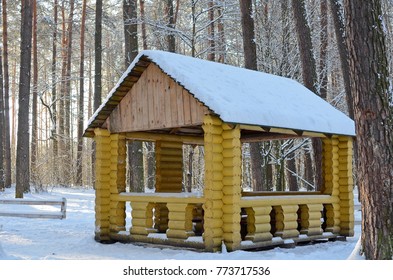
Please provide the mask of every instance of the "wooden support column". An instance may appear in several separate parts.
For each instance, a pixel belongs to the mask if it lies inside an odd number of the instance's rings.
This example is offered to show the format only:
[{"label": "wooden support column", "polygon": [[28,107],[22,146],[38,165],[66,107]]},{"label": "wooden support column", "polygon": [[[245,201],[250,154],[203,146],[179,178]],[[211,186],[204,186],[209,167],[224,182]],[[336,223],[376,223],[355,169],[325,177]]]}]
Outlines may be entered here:
[{"label": "wooden support column", "polygon": [[222,162],[223,172],[223,182],[222,187],[223,199],[223,214],[222,218],[223,222],[223,238],[228,251],[233,251],[239,248],[241,240],[240,228],[241,210],[239,205],[241,196],[241,185],[242,163],[241,154],[242,156],[240,137],[240,128],[238,127],[232,128],[224,123],[222,126],[223,130],[222,135],[223,158]]},{"label": "wooden support column", "polygon": [[204,230],[203,237],[206,251],[218,251],[221,249],[221,245],[223,238],[223,195],[223,181],[224,177],[223,172],[223,148],[222,144],[223,140],[222,133],[223,129],[221,120],[217,117],[209,115],[205,115],[203,127],[204,132],[205,152],[204,156],[205,160],[205,185],[204,192],[205,202],[203,206],[204,212]]},{"label": "wooden support column", "polygon": [[[110,137],[111,156],[110,163],[110,191],[111,195],[116,195],[121,192],[125,192],[126,188],[126,140],[124,135],[118,134],[111,134]],[[121,202],[110,200],[110,231],[115,233],[125,230],[125,224],[126,212],[125,202]]]},{"label": "wooden support column", "polygon": [[339,168],[339,187],[340,209],[340,234],[344,236],[354,236],[354,209],[353,198],[354,200],[353,191],[352,162],[353,152],[353,146],[352,137],[347,137],[341,136],[338,137],[339,143],[338,142]]},{"label": "wooden support column", "polygon": [[145,202],[131,202],[131,206],[132,210],[131,214],[132,216],[132,225],[130,231],[131,235],[138,235],[147,236],[149,233],[153,232],[157,232],[156,231],[153,227],[153,208],[154,204],[153,203]]},{"label": "wooden support column", "polygon": [[323,205],[321,204],[305,204],[303,205],[299,205],[300,211],[300,227],[301,225],[300,233],[302,234],[306,234],[310,236],[313,235],[318,235],[322,234],[321,219],[321,212],[323,209]]},{"label": "wooden support column", "polygon": [[175,192],[179,193],[182,192],[183,161],[183,157],[182,142],[164,141],[156,141],[155,147],[156,157],[156,192]]},{"label": "wooden support column", "polygon": [[274,211],[275,209],[276,231],[275,236],[278,236],[283,238],[287,238],[296,237],[299,235],[299,231],[297,229],[298,224],[297,221],[297,217],[298,205],[282,205],[280,206],[273,206]]},{"label": "wooden support column", "polygon": [[[183,153],[182,142],[173,141],[157,140],[155,144],[156,168],[156,183],[155,192],[169,192],[178,193],[182,192],[183,162]],[[166,205],[167,204],[159,203],[155,205],[155,223],[154,227],[160,232],[165,232],[168,228],[168,209]]]},{"label": "wooden support column", "polygon": [[168,229],[166,233],[168,238],[186,239],[190,236],[194,235],[192,227],[192,213],[194,206],[187,203],[168,203],[167,205],[169,212],[169,222]]},{"label": "wooden support column", "polygon": [[271,227],[270,221],[271,219],[270,214],[271,210],[271,206],[261,206],[259,207],[246,208],[247,216],[247,233],[246,240],[251,240],[254,242],[268,241],[272,240]]},{"label": "wooden support column", "polygon": [[168,227],[168,218],[169,220],[168,213],[167,203],[156,203],[154,209],[154,219],[155,223],[154,224],[154,228],[160,233],[164,233],[167,231]]},{"label": "wooden support column", "polygon": [[[324,185],[322,191],[324,194],[328,194],[334,197],[339,197],[339,171],[338,140],[336,136],[331,138],[323,138],[323,163]],[[326,226],[325,231],[336,233],[340,232],[340,203],[333,203],[325,205],[326,219]]]},{"label": "wooden support column", "polygon": [[110,215],[110,189],[111,175],[110,177],[111,169],[111,145],[110,132],[105,129],[96,128],[93,133],[95,133],[94,140],[96,144],[95,178],[95,240],[101,242],[109,242],[110,238],[109,234],[110,230],[110,223],[109,219]]}]

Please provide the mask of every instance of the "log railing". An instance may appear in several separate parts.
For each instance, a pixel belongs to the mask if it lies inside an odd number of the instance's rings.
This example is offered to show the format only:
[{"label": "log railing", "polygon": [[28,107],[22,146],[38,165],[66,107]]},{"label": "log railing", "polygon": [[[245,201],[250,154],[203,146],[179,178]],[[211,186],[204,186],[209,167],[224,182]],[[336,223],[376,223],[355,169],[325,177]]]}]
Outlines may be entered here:
[{"label": "log railing", "polygon": [[324,235],[324,232],[337,233],[335,229],[337,228],[339,223],[338,202],[338,198],[327,195],[320,195],[312,194],[300,195],[258,196],[250,196],[242,197],[240,205],[242,209],[243,217],[243,224],[247,226],[243,231],[243,240],[248,240],[254,243],[263,242],[267,244],[275,237],[280,237],[283,239],[296,239],[302,236],[304,237],[311,238]]},{"label": "log railing", "polygon": [[111,196],[111,200],[117,203],[124,203],[129,202],[132,208],[131,215],[130,240],[133,241],[137,240],[142,241],[153,241],[154,237],[148,235],[152,233],[165,233],[167,239],[173,239],[177,242],[185,241],[188,237],[201,233],[202,214],[201,211],[204,200],[202,196],[197,194],[183,193],[130,193],[125,192]]},{"label": "log railing", "polygon": [[[317,194],[304,194],[290,195],[264,196],[245,196],[241,198],[239,206],[242,216],[242,240],[246,242],[247,246],[240,245],[241,248],[254,248],[275,245],[285,244],[285,240],[299,240],[304,239],[309,240],[323,237],[330,238],[337,235],[340,221],[339,214],[338,198],[329,195]],[[129,233],[119,233],[119,230],[112,230],[112,239],[123,241],[135,241],[205,248],[201,238],[197,246],[189,242],[189,237],[202,234],[203,229],[203,214],[202,205],[206,202],[202,195],[183,193],[128,193],[125,192],[111,196],[111,200],[116,204],[129,202],[131,206],[131,225]],[[112,214],[119,213],[119,217],[111,217],[110,221],[117,221],[126,218],[118,212],[112,212]],[[115,225],[110,229],[119,229]],[[163,233],[157,236],[153,233]]]}]

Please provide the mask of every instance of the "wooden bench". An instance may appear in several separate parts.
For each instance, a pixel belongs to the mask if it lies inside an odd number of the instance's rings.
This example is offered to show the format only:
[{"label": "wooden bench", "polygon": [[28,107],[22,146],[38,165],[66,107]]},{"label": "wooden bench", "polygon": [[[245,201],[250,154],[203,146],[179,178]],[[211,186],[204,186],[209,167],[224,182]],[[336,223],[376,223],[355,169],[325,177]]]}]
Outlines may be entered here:
[{"label": "wooden bench", "polygon": [[35,218],[58,219],[66,219],[66,199],[62,198],[61,200],[44,200],[22,199],[0,199],[0,204],[23,205],[41,205],[60,206],[60,211],[56,212],[46,211],[39,211],[41,210],[33,211],[24,211],[26,212],[18,211],[4,211],[0,210],[0,216],[18,217],[31,218]]}]

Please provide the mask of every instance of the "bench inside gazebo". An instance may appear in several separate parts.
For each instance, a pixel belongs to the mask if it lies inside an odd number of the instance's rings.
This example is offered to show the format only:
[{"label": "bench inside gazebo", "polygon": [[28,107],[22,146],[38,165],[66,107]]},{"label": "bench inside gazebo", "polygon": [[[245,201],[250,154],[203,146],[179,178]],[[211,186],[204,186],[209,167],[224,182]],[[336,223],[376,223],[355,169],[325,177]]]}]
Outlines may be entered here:
[{"label": "bench inside gazebo", "polygon": [[[355,134],[353,121],[295,81],[281,77],[161,51],[143,51],[136,58],[100,107],[89,121],[84,136],[94,138],[96,145],[95,179],[96,201],[96,225],[95,240],[102,242],[140,242],[202,249],[206,251],[220,251],[223,243],[229,251],[241,249],[261,248],[305,241],[354,235],[352,160],[352,139]],[[323,185],[319,187],[320,191],[308,192],[243,192],[241,187],[242,165],[242,143],[278,139],[298,138],[300,137],[319,137],[323,144],[322,167]],[[156,183],[154,193],[138,193],[126,192],[126,144],[127,140],[155,141]],[[183,164],[183,148],[185,144],[204,145],[204,184],[203,193],[182,192]],[[126,232],[126,202],[131,204],[131,228]]]}]

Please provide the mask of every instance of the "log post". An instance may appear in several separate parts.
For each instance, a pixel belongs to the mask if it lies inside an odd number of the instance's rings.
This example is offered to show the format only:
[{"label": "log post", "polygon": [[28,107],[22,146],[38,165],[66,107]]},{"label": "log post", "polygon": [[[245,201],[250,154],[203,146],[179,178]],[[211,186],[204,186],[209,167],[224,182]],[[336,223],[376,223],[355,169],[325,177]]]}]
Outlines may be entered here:
[{"label": "log post", "polygon": [[[340,187],[339,184],[339,161],[338,150],[339,152],[338,144],[339,142],[336,136],[329,138],[323,138],[323,164],[324,184],[322,190],[323,193],[339,198]],[[325,231],[329,231],[335,233],[340,233],[340,203],[333,203],[325,206],[327,223]]]},{"label": "log post", "polygon": [[194,235],[192,227],[192,213],[194,206],[187,203],[168,203],[167,205],[169,212],[169,220],[168,229],[166,233],[168,238],[182,239],[186,239],[190,236]]},{"label": "log post", "polygon": [[96,128],[94,131],[95,134],[94,139],[96,143],[96,151],[95,174],[96,179],[95,184],[95,240],[101,242],[110,242],[110,223],[109,219],[110,215],[110,189],[111,175],[110,177],[111,169],[111,145],[110,132],[105,129]]},{"label": "log post", "polygon": [[297,229],[298,224],[297,223],[297,217],[298,205],[281,205],[279,206],[273,206],[274,211],[275,209],[276,231],[274,235],[284,238],[298,237],[299,233]]},{"label": "log post", "polygon": [[205,160],[205,185],[204,192],[205,202],[203,206],[204,212],[204,232],[203,234],[205,249],[212,252],[220,250],[223,237],[223,200],[222,202],[223,194],[223,166],[222,162],[223,158],[222,154],[223,150],[222,144],[223,140],[222,135],[222,123],[220,119],[214,116],[208,115],[204,119],[203,129],[204,131],[205,152],[204,156]]},{"label": "log post", "polygon": [[270,221],[271,219],[270,214],[271,210],[271,206],[260,206],[258,207],[246,208],[247,216],[247,233],[246,240],[251,240],[254,242],[268,241],[272,240],[271,227]]},{"label": "log post", "polygon": [[322,234],[321,219],[321,213],[323,209],[323,205],[321,204],[302,204],[304,205],[299,205],[300,211],[300,233],[302,234],[306,234],[310,236],[313,235],[318,235]]},{"label": "log post", "polygon": [[130,233],[133,235],[139,235],[146,236],[150,233],[154,233],[157,230],[153,229],[153,208],[154,204],[153,203],[145,202],[131,202],[131,206],[132,210],[131,212],[132,218],[132,225],[130,229]]},{"label": "log post", "polygon": [[353,143],[351,137],[346,137],[342,136],[338,137],[339,143],[338,142],[339,168],[339,180],[340,216],[341,223],[340,224],[340,234],[344,236],[354,236],[354,205],[353,198],[354,200],[353,191],[352,162],[353,150]]},{"label": "log post", "polygon": [[[126,190],[126,140],[124,135],[118,134],[111,134],[110,137],[111,156],[110,161],[110,191],[111,195],[116,195]],[[110,231],[117,233],[125,230],[125,226],[126,212],[125,202],[121,202],[110,200]]]},{"label": "log post", "polygon": [[223,182],[222,187],[223,199],[223,238],[228,251],[234,251],[240,247],[241,237],[240,230],[241,210],[239,205],[241,197],[241,187],[242,161],[241,154],[242,156],[240,137],[240,128],[237,126],[233,128],[225,124],[222,125],[223,130],[222,134],[223,158],[222,162],[223,172]]},{"label": "log post", "polygon": [[[182,142],[160,140],[155,143],[156,169],[156,183],[155,192],[171,192],[178,193],[182,192],[183,166],[183,153]],[[157,203],[155,206],[155,210],[154,214],[155,218],[155,223],[154,227],[160,232],[165,232],[168,228],[168,209],[166,203]]]}]

